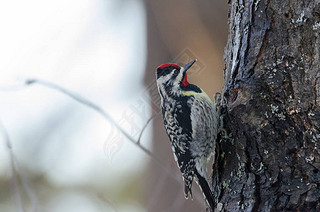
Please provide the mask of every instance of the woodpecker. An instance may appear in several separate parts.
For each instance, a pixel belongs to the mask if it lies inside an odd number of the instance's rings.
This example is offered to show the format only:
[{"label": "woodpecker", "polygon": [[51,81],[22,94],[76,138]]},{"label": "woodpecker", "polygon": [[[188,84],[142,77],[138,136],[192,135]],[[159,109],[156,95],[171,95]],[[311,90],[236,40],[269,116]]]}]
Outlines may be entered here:
[{"label": "woodpecker", "polygon": [[214,208],[214,198],[207,179],[207,163],[211,156],[214,156],[215,144],[218,129],[217,128],[218,120],[216,107],[205,92],[197,86],[188,82],[187,77],[187,71],[197,60],[195,60],[181,67],[173,63],[165,63],[156,68],[156,80],[158,89],[161,99],[161,106],[163,119],[165,128],[172,145],[173,154],[180,170],[184,181],[184,192],[186,199],[192,196],[192,184],[194,178],[202,191],[212,211]]}]

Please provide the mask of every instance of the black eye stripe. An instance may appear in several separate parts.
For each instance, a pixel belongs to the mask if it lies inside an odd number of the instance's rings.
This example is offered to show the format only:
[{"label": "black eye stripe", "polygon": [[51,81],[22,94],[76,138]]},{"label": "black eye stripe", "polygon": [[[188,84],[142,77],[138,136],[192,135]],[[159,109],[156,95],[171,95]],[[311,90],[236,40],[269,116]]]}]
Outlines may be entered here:
[{"label": "black eye stripe", "polygon": [[167,67],[163,69],[162,68],[158,68],[157,71],[157,79],[163,76],[165,76],[171,73],[172,73],[172,77],[170,78],[175,78],[179,73],[179,69],[178,69],[175,67]]},{"label": "black eye stripe", "polygon": [[157,69],[157,79],[163,76],[165,76],[170,73],[170,70],[166,68],[164,69],[159,69],[161,68]]}]

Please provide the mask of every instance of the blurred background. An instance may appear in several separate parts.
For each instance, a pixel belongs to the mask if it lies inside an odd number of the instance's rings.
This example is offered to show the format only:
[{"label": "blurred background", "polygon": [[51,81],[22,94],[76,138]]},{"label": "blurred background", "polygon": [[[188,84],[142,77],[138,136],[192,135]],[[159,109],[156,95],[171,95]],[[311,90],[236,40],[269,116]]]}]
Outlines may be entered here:
[{"label": "blurred background", "polygon": [[[1,2],[0,13],[0,160],[0,211],[7,212],[15,211],[38,212],[92,212],[109,211],[113,212],[168,211],[205,211],[205,203],[197,185],[193,186],[193,200],[184,200],[181,175],[174,160],[168,138],[165,133],[160,112],[160,98],[157,92],[154,69],[162,63],[173,62],[183,65],[195,58],[199,60],[189,73],[189,81],[200,86],[213,100],[213,95],[221,90],[223,79],[223,52],[227,39],[227,2],[215,0],[71,0],[44,1],[38,0]],[[102,108],[132,139],[137,140],[147,121],[153,117],[141,136],[140,146],[127,139],[111,122],[87,105],[81,104],[60,91],[37,83],[26,85],[26,79],[40,79],[56,84]],[[144,148],[151,152],[151,156],[145,153]]]}]

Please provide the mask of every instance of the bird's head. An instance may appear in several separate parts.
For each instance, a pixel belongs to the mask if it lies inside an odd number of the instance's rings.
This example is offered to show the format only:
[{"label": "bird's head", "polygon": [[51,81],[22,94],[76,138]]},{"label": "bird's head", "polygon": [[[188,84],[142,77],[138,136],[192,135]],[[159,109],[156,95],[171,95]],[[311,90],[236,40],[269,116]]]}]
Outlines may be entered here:
[{"label": "bird's head", "polygon": [[187,79],[187,70],[198,60],[193,60],[193,61],[181,67],[179,65],[172,63],[167,63],[163,64],[158,67],[157,66],[156,72],[157,84],[159,89],[164,88],[163,90],[167,91],[169,89],[167,88],[174,89],[179,89],[188,85],[189,83]]}]

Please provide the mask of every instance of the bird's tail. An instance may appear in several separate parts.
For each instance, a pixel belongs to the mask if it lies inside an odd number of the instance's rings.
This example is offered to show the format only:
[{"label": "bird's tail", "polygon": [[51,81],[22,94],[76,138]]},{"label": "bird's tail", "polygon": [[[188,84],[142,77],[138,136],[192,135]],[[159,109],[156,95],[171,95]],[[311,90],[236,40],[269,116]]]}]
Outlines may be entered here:
[{"label": "bird's tail", "polygon": [[207,181],[206,178],[200,175],[197,170],[195,170],[196,178],[197,181],[202,191],[207,202],[211,209],[211,211],[213,211],[215,207],[214,204],[214,199],[213,194]]}]

